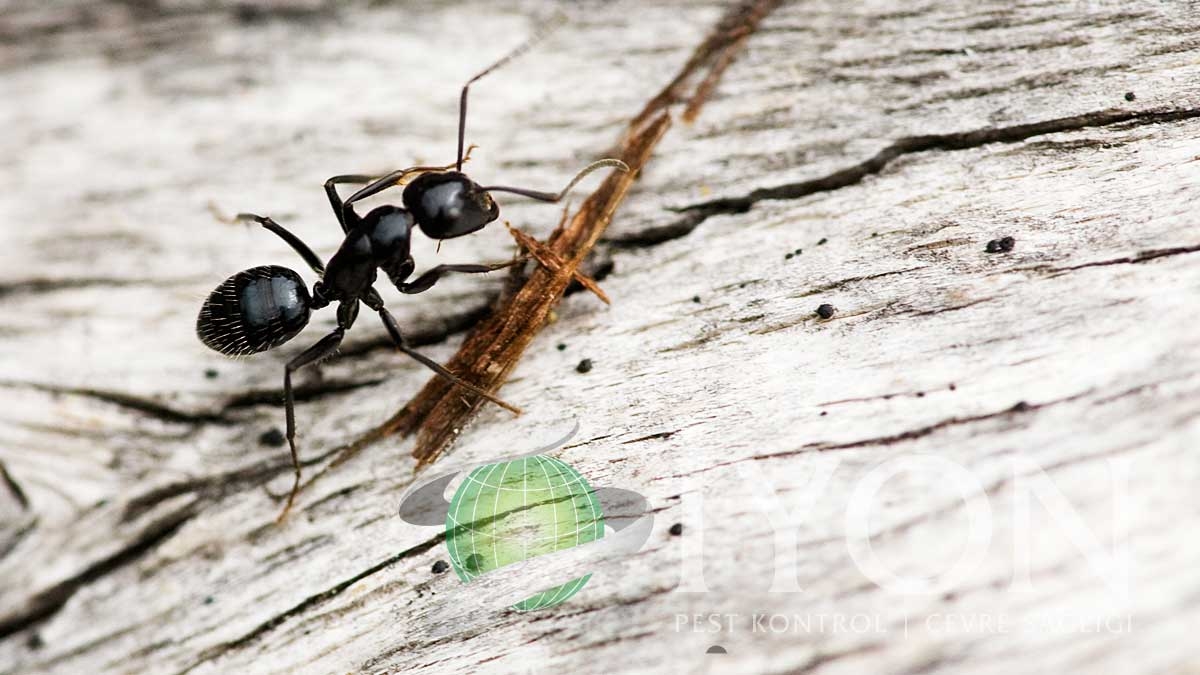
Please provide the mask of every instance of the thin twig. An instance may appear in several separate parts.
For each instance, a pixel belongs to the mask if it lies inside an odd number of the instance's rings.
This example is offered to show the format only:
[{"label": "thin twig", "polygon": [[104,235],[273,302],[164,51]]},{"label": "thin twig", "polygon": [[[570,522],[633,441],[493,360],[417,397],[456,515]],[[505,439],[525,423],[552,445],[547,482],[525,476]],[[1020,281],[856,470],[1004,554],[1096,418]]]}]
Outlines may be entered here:
[{"label": "thin twig", "polygon": [[[540,265],[556,272],[567,264],[551,251],[547,246],[528,234],[506,223],[507,228],[519,246],[530,254]],[[611,304],[611,300],[592,278],[586,275],[581,271],[577,269],[573,271],[573,279],[586,289],[590,291],[606,304]]]}]

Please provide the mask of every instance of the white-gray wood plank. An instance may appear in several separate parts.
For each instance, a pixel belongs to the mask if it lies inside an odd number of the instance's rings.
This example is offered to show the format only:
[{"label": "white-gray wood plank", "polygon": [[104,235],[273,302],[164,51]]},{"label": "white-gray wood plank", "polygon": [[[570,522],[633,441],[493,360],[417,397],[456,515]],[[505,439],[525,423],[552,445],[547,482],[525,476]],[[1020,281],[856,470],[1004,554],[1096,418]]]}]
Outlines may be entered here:
[{"label": "white-gray wood plank", "polygon": [[[618,215],[600,252],[615,264],[602,283],[614,305],[571,295],[500,393],[528,413],[485,412],[446,460],[465,465],[537,446],[580,420],[582,436],[560,455],[595,483],[640,490],[656,510],[656,528],[640,555],[598,564],[593,581],[570,602],[541,614],[455,615],[449,608],[470,589],[429,568],[446,554],[435,536],[396,518],[397,499],[413,479],[409,441],[386,440],[312,486],[285,527],[271,524],[290,479],[286,450],[259,444],[260,434],[281,424],[281,365],[333,322],[328,315],[281,353],[231,363],[205,350],[192,333],[199,301],[225,276],[256,263],[301,264],[268,233],[215,221],[207,205],[272,214],[328,256],[340,238],[319,185],[334,172],[377,171],[451,156],[459,83],[561,8],[572,20],[536,51],[472,90],[472,175],[553,189],[578,166],[603,154],[640,106],[671,78],[726,7],[719,2],[425,3],[8,2],[0,22],[0,221],[0,458],[30,498],[26,511],[0,485],[0,672],[514,672],[551,665],[580,673],[635,672],[1187,672],[1200,666],[1190,629],[1200,618],[1200,550],[1190,536],[1200,523],[1199,395],[1200,6],[1186,1],[1003,2],[787,2],[763,23],[694,125],[676,124]],[[382,330],[362,320],[342,357],[305,376],[298,413],[302,454],[312,460],[392,414],[429,376],[382,346]],[[935,592],[905,596],[867,576],[849,515],[868,505],[872,554],[898,575],[939,576],[964,549],[971,511],[959,492],[983,491],[993,527],[983,561]],[[448,359],[460,339],[444,322],[475,312],[499,280],[455,279],[418,298],[386,297],[433,358]],[[500,227],[416,252],[420,264],[506,259],[513,245]],[[754,631],[751,615],[873,617],[872,630]],[[929,455],[965,468],[971,480],[936,470],[900,474],[864,501],[866,480],[902,460]],[[557,208],[504,200],[505,218],[544,236],[558,220]],[[1130,630],[1044,629],[1041,618],[1128,617]],[[679,614],[740,614],[721,634],[678,627]],[[1091,564],[1128,552],[1128,593]],[[945,624],[949,615],[1009,621],[1008,631]],[[770,592],[777,569],[793,572],[801,593]],[[1014,236],[1012,253],[985,254],[987,241]],[[1078,533],[1092,533],[1100,550],[1079,551]],[[829,322],[812,317],[821,302],[839,308]]]}]

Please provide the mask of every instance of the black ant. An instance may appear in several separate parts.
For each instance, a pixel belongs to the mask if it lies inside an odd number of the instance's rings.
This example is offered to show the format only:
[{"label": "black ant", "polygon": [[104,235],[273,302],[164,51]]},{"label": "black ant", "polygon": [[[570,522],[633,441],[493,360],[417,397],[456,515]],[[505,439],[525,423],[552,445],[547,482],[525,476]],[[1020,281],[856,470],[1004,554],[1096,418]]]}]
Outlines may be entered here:
[{"label": "black ant", "polygon": [[[373,285],[381,268],[401,293],[414,294],[428,290],[446,273],[485,273],[510,266],[520,260],[496,264],[441,264],[408,281],[416,266],[409,250],[414,226],[433,240],[451,239],[476,232],[499,217],[499,210],[490,193],[507,192],[546,202],[559,202],[587,173],[603,167],[629,168],[619,160],[605,158],[582,169],[561,192],[552,193],[507,186],[480,186],[463,173],[465,128],[469,86],[526,51],[545,34],[535,36],[466,82],[460,95],[457,157],[453,166],[412,166],[377,178],[364,175],[337,175],[324,182],[327,196],[346,237],[327,265],[302,240],[269,217],[240,213],[235,219],[256,222],[285,241],[320,278],[309,293],[300,275],[291,269],[273,265],[254,267],[230,277],[212,292],[202,307],[197,322],[197,334],[205,345],[228,356],[242,356],[269,350],[294,338],[309,322],[311,311],[337,302],[337,328],[286,364],[284,378],[286,433],[294,470],[294,484],[279,519],[287,515],[300,488],[301,470],[296,446],[292,374],[299,369],[333,355],[358,315],[360,301],[378,313],[395,347],[449,381],[518,415],[521,410],[458,378],[436,362],[411,348]],[[402,184],[402,207],[384,204],[359,217],[352,204]],[[338,184],[366,185],[343,202],[338,194]]]}]

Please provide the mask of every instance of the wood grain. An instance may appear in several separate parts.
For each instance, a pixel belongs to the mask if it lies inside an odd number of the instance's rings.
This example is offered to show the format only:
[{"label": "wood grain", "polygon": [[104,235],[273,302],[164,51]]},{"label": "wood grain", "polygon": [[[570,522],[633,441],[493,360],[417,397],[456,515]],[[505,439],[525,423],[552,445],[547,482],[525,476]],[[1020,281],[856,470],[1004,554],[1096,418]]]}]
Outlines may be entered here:
[{"label": "wood grain", "polygon": [[[0,486],[0,673],[525,672],[545,666],[580,672],[1193,672],[1200,664],[1190,633],[1200,616],[1200,548],[1196,548],[1200,370],[1195,313],[1200,245],[1200,15],[1194,2],[922,2],[799,0],[781,3],[740,46],[691,125],[674,97],[671,126],[583,267],[613,301],[570,292],[509,374],[502,395],[527,411],[519,419],[484,408],[439,462],[466,466],[540,446],[580,422],[580,435],[556,454],[597,484],[640,491],[656,514],[653,534],[638,555],[597,559],[592,581],[568,603],[538,614],[455,612],[472,589],[430,568],[446,557],[438,528],[411,527],[395,517],[399,496],[415,479],[414,439],[380,438],[307,489],[285,528],[271,523],[289,483],[287,451],[259,441],[281,423],[282,364],[333,323],[330,315],[279,353],[230,363],[205,350],[192,333],[199,302],[223,277],[255,264],[301,265],[283,245],[257,230],[215,222],[207,207],[270,214],[329,256],[341,234],[319,187],[329,175],[449,161],[459,84],[561,7],[572,20],[532,53],[472,89],[472,177],[551,190],[622,137],[631,119],[668,86],[729,10],[728,2],[391,3],[10,1],[0,16],[0,317],[0,461],[29,504]],[[391,352],[381,329],[359,323],[339,357],[301,378],[299,446],[310,476],[327,467],[347,444],[382,425],[427,382],[429,373]],[[447,281],[415,299],[384,293],[404,327],[431,357],[447,363],[507,286],[498,276]],[[441,247],[421,241],[417,265],[507,260],[515,245],[499,226]],[[503,200],[503,218],[544,241],[560,219],[557,207]],[[834,626],[755,632],[753,616],[870,618],[866,631]],[[948,581],[921,593],[902,594],[868,574],[867,554],[897,574]],[[969,538],[982,503],[990,517],[985,557],[947,579]],[[866,497],[872,478],[919,457],[964,469],[901,471]],[[739,615],[718,631],[677,622],[693,614]],[[949,616],[1006,620],[1006,629],[949,623]],[[1128,631],[1078,625],[1095,616],[1129,621]],[[1127,589],[1114,589],[1112,569],[1127,552]],[[987,242],[1008,236],[1013,250],[988,254]],[[868,538],[852,526],[867,507]]]}]

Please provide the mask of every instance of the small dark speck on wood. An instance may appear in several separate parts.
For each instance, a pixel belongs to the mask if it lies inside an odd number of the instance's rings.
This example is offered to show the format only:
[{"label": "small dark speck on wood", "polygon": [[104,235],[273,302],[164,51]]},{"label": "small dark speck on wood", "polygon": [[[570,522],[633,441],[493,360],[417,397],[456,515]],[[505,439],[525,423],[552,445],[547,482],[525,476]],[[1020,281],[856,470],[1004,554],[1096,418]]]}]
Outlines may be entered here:
[{"label": "small dark speck on wood", "polygon": [[988,253],[1006,253],[1012,251],[1015,246],[1015,239],[1011,236],[1006,236],[1001,238],[990,240],[984,249]]},{"label": "small dark speck on wood", "polygon": [[271,428],[260,435],[258,439],[260,444],[271,447],[280,447],[285,444],[286,439],[282,431],[277,428]]}]

